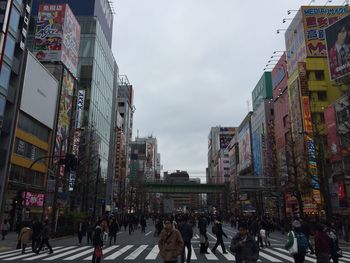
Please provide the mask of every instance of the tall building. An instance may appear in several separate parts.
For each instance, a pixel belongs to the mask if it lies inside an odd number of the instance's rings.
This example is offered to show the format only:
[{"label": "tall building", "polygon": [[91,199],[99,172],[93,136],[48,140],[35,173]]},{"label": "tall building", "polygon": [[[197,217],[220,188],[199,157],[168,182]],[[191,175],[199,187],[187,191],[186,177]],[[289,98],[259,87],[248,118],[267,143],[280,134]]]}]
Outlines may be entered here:
[{"label": "tall building", "polygon": [[21,100],[24,72],[26,61],[25,50],[28,26],[31,13],[32,0],[13,0],[9,1],[2,1],[1,6],[0,15],[1,19],[0,24],[0,39],[1,37],[0,46],[1,55],[0,62],[0,152],[0,220],[4,210],[8,210],[10,205],[6,199],[5,194],[7,187],[9,175],[10,161],[12,153],[11,149],[13,148],[15,140],[16,126],[18,118],[18,110],[20,106]]},{"label": "tall building", "polygon": [[[285,33],[286,52],[288,75],[288,90],[290,103],[291,137],[296,144],[297,151],[297,155],[302,156],[307,156],[305,166],[309,167],[307,173],[301,169],[298,176],[303,186],[310,184],[309,191],[303,195],[304,213],[320,213],[324,212],[323,208],[329,211],[329,198],[327,195],[329,192],[328,186],[329,172],[324,169],[325,165],[319,161],[324,160],[327,156],[314,149],[321,149],[326,142],[325,133],[324,109],[341,96],[341,90],[330,79],[327,58],[327,54],[324,29],[350,12],[349,6],[302,6],[296,14]],[[324,205],[321,200],[321,192],[327,202]],[[323,154],[322,158],[317,154]]]}]

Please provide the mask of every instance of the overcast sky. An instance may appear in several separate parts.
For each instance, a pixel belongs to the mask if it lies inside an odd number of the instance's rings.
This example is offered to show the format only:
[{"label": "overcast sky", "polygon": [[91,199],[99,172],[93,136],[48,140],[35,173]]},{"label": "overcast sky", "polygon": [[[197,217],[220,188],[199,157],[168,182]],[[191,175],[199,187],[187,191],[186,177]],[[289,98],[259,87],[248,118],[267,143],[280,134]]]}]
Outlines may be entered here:
[{"label": "overcast sky", "polygon": [[[283,18],[292,18],[296,13],[287,14],[287,10],[296,10],[302,5],[325,5],[327,0],[177,0],[114,0],[115,15],[114,20],[113,49],[121,74],[126,75],[133,86],[135,94],[134,137],[139,133],[139,137],[152,135],[158,139],[158,150],[161,155],[161,162],[165,170],[187,170],[191,177],[199,177],[204,181],[207,164],[208,136],[211,127],[219,125],[224,126],[238,126],[248,112],[248,100],[251,108],[251,93],[263,73],[266,64],[275,50],[285,50],[284,32],[277,34],[276,29],[286,29],[290,21],[282,23]],[[332,4],[343,4],[345,0],[333,0]]]}]

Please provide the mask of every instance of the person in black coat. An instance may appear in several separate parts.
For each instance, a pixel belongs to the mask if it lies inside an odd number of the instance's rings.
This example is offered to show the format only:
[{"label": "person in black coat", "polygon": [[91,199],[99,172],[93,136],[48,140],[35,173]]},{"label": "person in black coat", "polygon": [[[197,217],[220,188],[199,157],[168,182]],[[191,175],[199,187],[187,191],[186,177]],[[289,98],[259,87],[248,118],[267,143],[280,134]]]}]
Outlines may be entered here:
[{"label": "person in black coat", "polygon": [[47,246],[49,250],[49,254],[52,254],[53,252],[53,250],[50,244],[49,243],[49,237],[50,233],[49,222],[48,220],[45,220],[42,228],[41,235],[41,242],[39,247],[36,251],[36,254],[39,254],[44,244],[45,245]]},{"label": "person in black coat", "polygon": [[220,244],[222,248],[223,254],[227,254],[223,240],[223,236],[226,236],[224,237],[228,238],[226,234],[223,232],[222,225],[222,221],[221,223],[220,218],[218,218],[215,222],[215,227],[217,228],[217,232],[213,234],[215,234],[216,235],[217,241],[213,248],[212,247],[212,252],[215,254],[216,249],[218,246]]},{"label": "person in black coat", "polygon": [[114,217],[111,223],[110,222],[109,230],[109,234],[110,240],[109,239],[109,244],[110,246],[113,238],[114,240],[114,244],[116,244],[116,241],[117,233],[119,230],[119,226],[115,218]]},{"label": "person in black coat", "polygon": [[192,226],[188,221],[188,216],[186,215],[184,215],[179,225],[178,226],[178,230],[180,231],[182,238],[184,242],[184,246],[181,257],[181,262],[184,263],[185,261],[185,247],[187,247],[187,251],[188,251],[187,255],[187,259],[186,262],[189,263],[191,259],[192,246],[191,245],[191,240],[193,236],[193,230]]},{"label": "person in black coat", "polygon": [[100,257],[96,255],[96,250],[102,249],[103,245],[102,232],[102,228],[100,225],[100,223],[98,223],[95,229],[93,236],[93,243],[94,249],[92,258],[92,262],[95,263],[100,263],[102,256],[100,256]]},{"label": "person in black coat", "polygon": [[204,215],[199,219],[198,224],[199,232],[201,236],[200,247],[200,253],[203,254],[209,254],[209,252],[207,251],[209,243],[208,241],[207,230],[208,222],[205,216]]}]

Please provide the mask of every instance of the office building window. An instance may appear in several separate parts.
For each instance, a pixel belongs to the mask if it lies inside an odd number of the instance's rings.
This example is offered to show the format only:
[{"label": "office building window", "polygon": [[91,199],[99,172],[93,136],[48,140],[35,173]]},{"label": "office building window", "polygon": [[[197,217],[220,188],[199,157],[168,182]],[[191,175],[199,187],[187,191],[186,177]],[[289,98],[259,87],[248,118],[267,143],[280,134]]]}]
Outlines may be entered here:
[{"label": "office building window", "polygon": [[320,81],[325,79],[324,72],[325,71],[320,70],[316,70],[315,72],[315,76],[316,80],[320,80]]},{"label": "office building window", "polygon": [[18,124],[18,128],[30,134],[31,134],[44,141],[47,142],[49,137],[49,129],[45,126],[39,123],[26,115],[22,113],[21,113],[19,117]]},{"label": "office building window", "polygon": [[12,165],[10,171],[10,181],[11,181],[28,185],[39,186],[37,187],[42,187],[44,186],[44,182],[45,174],[35,171],[24,168],[16,165]]},{"label": "office building window", "polygon": [[15,0],[15,2],[17,2],[20,6],[22,4],[23,0]]},{"label": "office building window", "polygon": [[15,46],[15,40],[12,36],[8,35],[6,41],[5,49],[4,53],[11,61],[12,59],[14,54]]},{"label": "office building window", "polygon": [[9,82],[11,71],[11,70],[4,62],[1,68],[0,77],[0,86],[6,90],[7,92],[8,88]]},{"label": "office building window", "polygon": [[14,32],[17,32],[19,23],[20,15],[19,11],[14,7],[12,7],[11,16],[10,15],[9,25],[10,29]]}]

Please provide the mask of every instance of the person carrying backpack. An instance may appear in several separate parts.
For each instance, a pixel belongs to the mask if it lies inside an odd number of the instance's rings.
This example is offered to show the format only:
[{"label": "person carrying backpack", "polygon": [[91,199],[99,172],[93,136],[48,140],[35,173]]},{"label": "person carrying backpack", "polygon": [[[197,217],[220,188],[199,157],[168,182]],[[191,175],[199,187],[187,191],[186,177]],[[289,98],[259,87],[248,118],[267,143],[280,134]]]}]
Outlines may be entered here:
[{"label": "person carrying backpack", "polygon": [[212,253],[215,254],[216,249],[218,246],[220,244],[222,248],[223,254],[227,254],[223,240],[223,236],[226,236],[224,237],[228,238],[226,234],[223,231],[222,227],[222,223],[220,220],[220,218],[218,218],[215,222],[213,227],[212,228],[212,233],[216,235],[217,241],[213,248],[212,249]]},{"label": "person carrying backpack", "polygon": [[288,234],[288,240],[285,246],[285,249],[289,251],[293,257],[295,263],[303,263],[309,247],[309,241],[307,237],[301,230],[301,225],[300,221],[296,220],[294,220],[292,224],[292,229]]}]

